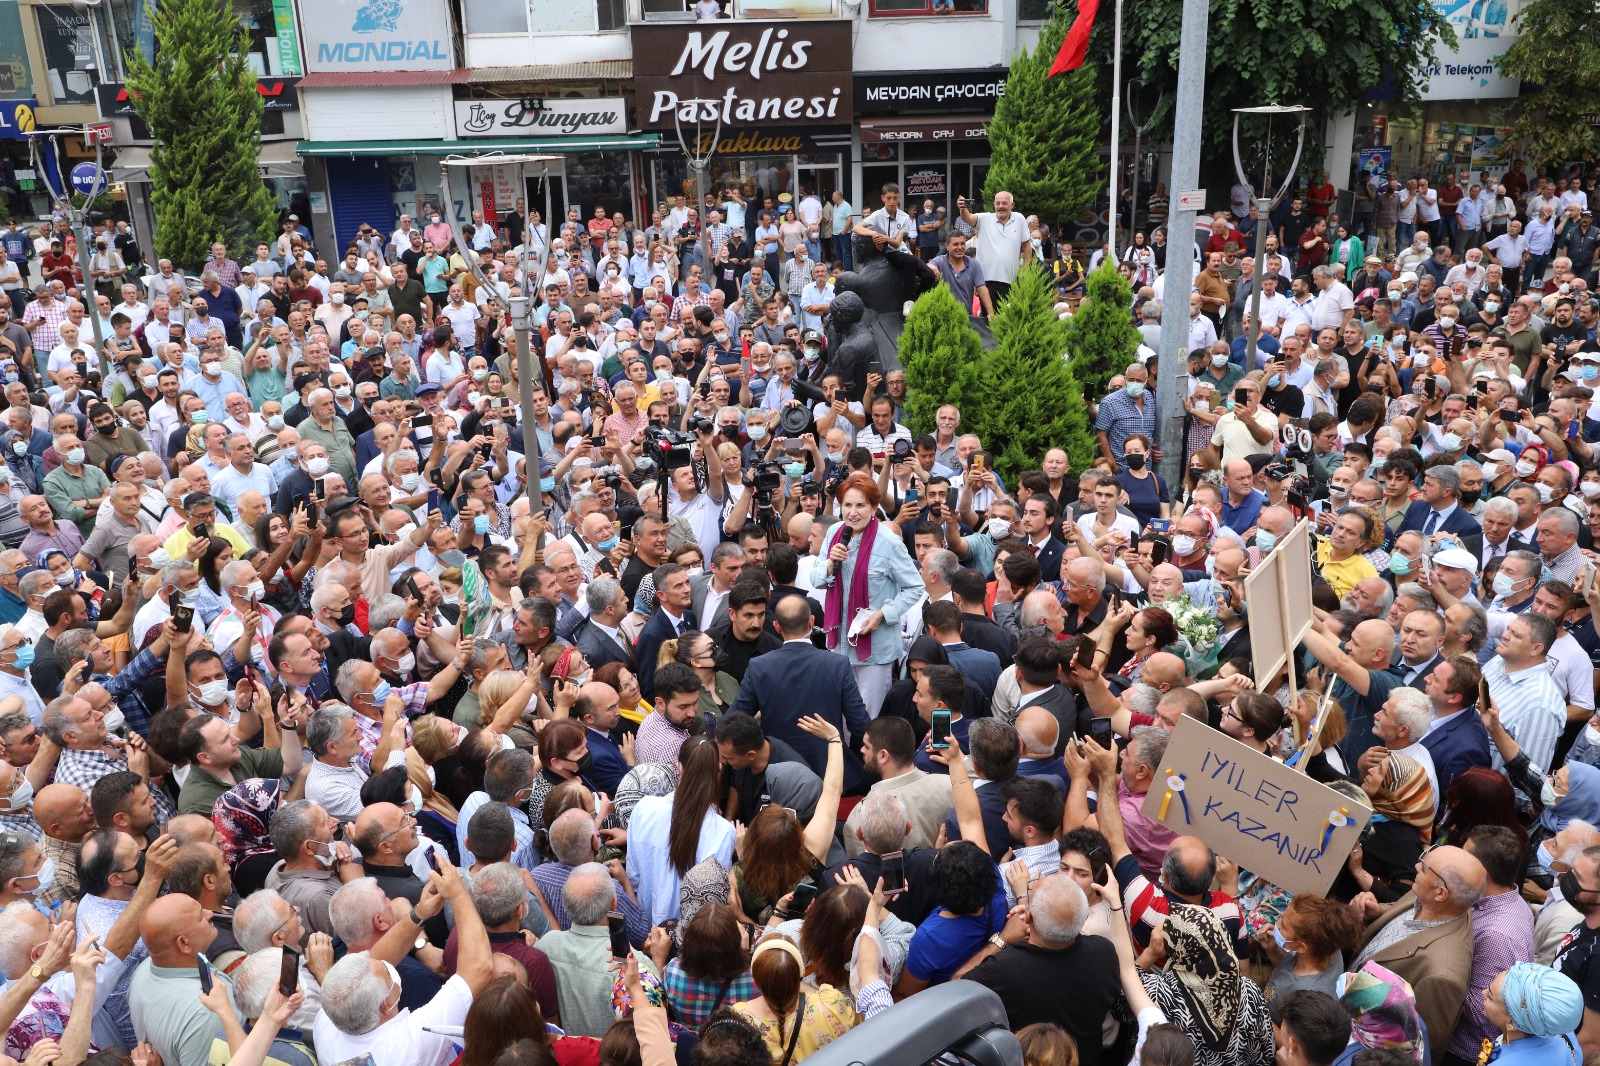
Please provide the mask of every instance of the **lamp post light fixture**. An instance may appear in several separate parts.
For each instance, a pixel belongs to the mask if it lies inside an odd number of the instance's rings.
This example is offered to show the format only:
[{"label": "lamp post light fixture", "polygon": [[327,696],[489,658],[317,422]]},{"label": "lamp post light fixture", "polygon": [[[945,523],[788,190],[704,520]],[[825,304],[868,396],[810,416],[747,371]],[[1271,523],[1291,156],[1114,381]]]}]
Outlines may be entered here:
[{"label": "lamp post light fixture", "polygon": [[1247,332],[1246,373],[1255,369],[1260,327],[1261,280],[1265,270],[1265,241],[1270,213],[1275,208],[1291,185],[1302,154],[1308,117],[1312,109],[1301,105],[1268,105],[1233,109],[1234,117],[1232,144],[1236,172],[1240,184],[1250,186],[1240,149],[1241,120],[1246,116],[1266,117],[1268,125],[1262,164],[1262,179],[1258,188],[1264,192],[1271,186],[1271,123],[1277,117],[1292,118],[1297,122],[1297,139],[1294,155],[1275,194],[1271,196],[1256,195],[1253,200],[1257,215],[1255,227],[1255,273],[1251,298],[1250,322]]}]

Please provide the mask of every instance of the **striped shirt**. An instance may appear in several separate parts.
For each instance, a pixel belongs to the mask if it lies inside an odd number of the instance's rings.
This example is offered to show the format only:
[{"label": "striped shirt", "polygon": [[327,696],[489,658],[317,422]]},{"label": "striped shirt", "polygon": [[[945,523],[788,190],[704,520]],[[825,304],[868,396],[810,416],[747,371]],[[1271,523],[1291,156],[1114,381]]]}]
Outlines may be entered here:
[{"label": "striped shirt", "polygon": [[[1545,773],[1549,772],[1557,741],[1566,723],[1566,703],[1543,662],[1509,674],[1503,659],[1497,655],[1484,667],[1483,676],[1494,702],[1499,707],[1502,724],[1527,754],[1532,765]],[[1493,751],[1494,770],[1503,771],[1504,763],[1498,751]],[[1528,799],[1519,792],[1519,804],[1527,805]]]},{"label": "striped shirt", "polygon": [[1106,432],[1113,456],[1119,468],[1123,466],[1123,445],[1127,438],[1140,433],[1150,440],[1155,440],[1156,417],[1154,396],[1147,390],[1142,397],[1142,407],[1121,388],[1101,400],[1094,425],[1094,430]]}]

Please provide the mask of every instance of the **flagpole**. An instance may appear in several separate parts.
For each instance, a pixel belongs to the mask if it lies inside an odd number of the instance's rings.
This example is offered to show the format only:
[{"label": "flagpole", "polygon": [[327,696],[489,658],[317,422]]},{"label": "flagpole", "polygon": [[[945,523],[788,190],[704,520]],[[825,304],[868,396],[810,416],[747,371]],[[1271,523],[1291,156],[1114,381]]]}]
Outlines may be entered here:
[{"label": "flagpole", "polygon": [[1120,166],[1119,152],[1120,138],[1120,98],[1122,58],[1122,0],[1116,0],[1114,18],[1113,71],[1113,88],[1111,102],[1109,207],[1108,218],[1108,246],[1113,265],[1117,262],[1116,243]]}]

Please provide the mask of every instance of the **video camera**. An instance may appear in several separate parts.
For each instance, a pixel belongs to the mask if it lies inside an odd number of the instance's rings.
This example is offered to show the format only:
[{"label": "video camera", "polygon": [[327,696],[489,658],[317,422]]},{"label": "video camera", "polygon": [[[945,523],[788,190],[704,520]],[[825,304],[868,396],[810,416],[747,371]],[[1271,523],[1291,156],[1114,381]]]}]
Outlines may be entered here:
[{"label": "video camera", "polygon": [[669,471],[692,465],[693,438],[684,433],[647,426],[645,433],[645,456],[651,459],[655,468],[664,471]]},{"label": "video camera", "polygon": [[772,461],[762,461],[753,465],[751,469],[751,482],[753,490],[759,494],[765,494],[769,495],[780,488],[782,475],[782,465]]}]

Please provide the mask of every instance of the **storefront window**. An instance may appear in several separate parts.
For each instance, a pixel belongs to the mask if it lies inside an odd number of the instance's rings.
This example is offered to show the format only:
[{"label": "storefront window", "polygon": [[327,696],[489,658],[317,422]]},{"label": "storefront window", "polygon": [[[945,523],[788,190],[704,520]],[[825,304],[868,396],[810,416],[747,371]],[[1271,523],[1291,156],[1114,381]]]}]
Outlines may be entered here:
[{"label": "storefront window", "polygon": [[90,13],[86,10],[76,10],[66,7],[40,7],[36,9],[39,31],[45,57],[50,100],[57,105],[92,105],[94,101],[93,85],[99,80]]},{"label": "storefront window", "polygon": [[1484,171],[1496,176],[1507,169],[1510,159],[1501,152],[1508,136],[1512,100],[1426,102],[1414,107],[1374,106],[1359,114],[1350,175],[1360,168],[1379,175],[1393,165],[1402,179],[1424,176],[1437,183],[1446,175],[1469,170],[1476,176]]},{"label": "storefront window", "polygon": [[[238,24],[245,34],[247,63],[258,77],[296,76],[301,73],[298,41],[294,32],[295,24],[291,0],[234,0],[232,8]],[[124,80],[127,66],[121,56],[122,50],[135,51],[153,63],[156,50],[154,27],[146,0],[108,0],[104,8],[112,51],[117,57],[108,64],[115,68],[116,80]]]},{"label": "storefront window", "polygon": [[0,0],[0,97],[19,99],[33,97],[33,88],[30,76],[19,5],[9,0]]},{"label": "storefront window", "polygon": [[501,34],[524,33],[528,31],[529,14],[527,4],[519,2],[508,3],[503,0],[462,0],[465,33],[470,34]]},{"label": "storefront window", "polygon": [[[537,33],[545,34],[626,29],[626,0],[593,0],[593,5],[569,0],[532,0],[532,23]],[[490,0],[469,0],[469,3],[478,3],[488,7]]]},{"label": "storefront window", "polygon": [[923,15],[971,14],[988,14],[988,0],[871,0],[870,14],[875,17],[899,17]]},{"label": "storefront window", "polygon": [[596,206],[603,206],[608,216],[620,211],[626,219],[635,216],[630,157],[627,152],[605,152],[597,151],[565,155],[566,186],[569,206],[577,206],[585,222],[592,217]]}]

